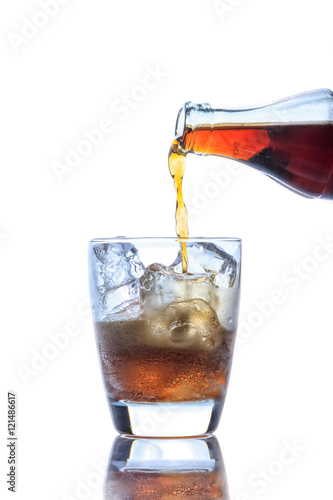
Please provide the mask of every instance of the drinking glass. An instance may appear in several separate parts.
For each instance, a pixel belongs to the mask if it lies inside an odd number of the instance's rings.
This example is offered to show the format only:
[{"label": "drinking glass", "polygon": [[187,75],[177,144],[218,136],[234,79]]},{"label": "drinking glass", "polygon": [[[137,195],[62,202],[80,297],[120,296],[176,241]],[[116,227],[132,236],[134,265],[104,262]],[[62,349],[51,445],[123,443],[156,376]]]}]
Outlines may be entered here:
[{"label": "drinking glass", "polygon": [[[240,284],[241,240],[235,238],[139,238],[93,239],[89,245],[90,292],[97,347],[105,391],[115,428],[119,433],[151,437],[183,437],[204,435],[215,431],[219,422],[226,395],[231,366],[238,319]],[[182,273],[181,243],[186,243],[188,262],[187,273]]]}]

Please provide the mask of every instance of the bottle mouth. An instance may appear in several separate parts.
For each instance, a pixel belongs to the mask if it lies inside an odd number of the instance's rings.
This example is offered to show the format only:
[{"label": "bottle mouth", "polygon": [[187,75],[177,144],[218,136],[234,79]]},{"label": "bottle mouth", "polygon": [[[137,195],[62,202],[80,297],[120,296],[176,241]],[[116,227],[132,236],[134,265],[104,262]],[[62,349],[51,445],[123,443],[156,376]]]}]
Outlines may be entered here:
[{"label": "bottle mouth", "polygon": [[211,128],[214,124],[214,114],[211,107],[208,103],[195,104],[191,101],[187,101],[179,111],[177,117],[175,129],[175,137],[182,137],[186,128],[192,130],[195,128],[202,127],[206,127]]},{"label": "bottle mouth", "polygon": [[201,155],[205,155],[207,150],[207,146],[210,138],[208,134],[205,141],[207,141],[206,145],[201,144],[200,149],[196,146],[195,140],[194,131],[203,128],[212,131],[215,123],[214,118],[214,112],[208,103],[195,104],[189,101],[188,100],[179,111],[177,117],[175,131],[175,136],[178,143],[178,150],[184,154],[191,152]]}]

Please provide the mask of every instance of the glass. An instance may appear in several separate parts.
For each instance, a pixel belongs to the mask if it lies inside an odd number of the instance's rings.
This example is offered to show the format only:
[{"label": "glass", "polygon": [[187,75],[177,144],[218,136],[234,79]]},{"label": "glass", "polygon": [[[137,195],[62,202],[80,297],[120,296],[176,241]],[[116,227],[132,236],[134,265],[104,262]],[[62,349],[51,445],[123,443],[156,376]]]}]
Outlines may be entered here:
[{"label": "glass", "polygon": [[[140,238],[136,239],[116,238],[91,240],[89,248],[90,291],[97,346],[106,395],[116,430],[121,433],[153,437],[173,437],[196,436],[212,432],[217,428],[226,396],[232,360],[238,318],[240,283],[241,241],[235,238],[191,238],[184,240],[172,238]],[[188,258],[188,273],[182,274],[181,243],[186,243]]]},{"label": "glass", "polygon": [[229,500],[228,488],[226,474],[222,456],[218,441],[213,435],[207,438],[193,439],[153,439],[121,437],[116,438],[110,456],[104,486],[104,500],[123,500],[135,498],[149,500],[190,497],[195,499],[210,500]]},{"label": "glass", "polygon": [[320,89],[289,97],[261,107],[241,109],[212,109],[209,104],[194,104],[188,101],[178,113],[173,150],[182,155],[189,153],[220,156],[230,158],[256,168],[283,185],[302,195],[313,198],[333,199],[333,92],[328,89]]}]

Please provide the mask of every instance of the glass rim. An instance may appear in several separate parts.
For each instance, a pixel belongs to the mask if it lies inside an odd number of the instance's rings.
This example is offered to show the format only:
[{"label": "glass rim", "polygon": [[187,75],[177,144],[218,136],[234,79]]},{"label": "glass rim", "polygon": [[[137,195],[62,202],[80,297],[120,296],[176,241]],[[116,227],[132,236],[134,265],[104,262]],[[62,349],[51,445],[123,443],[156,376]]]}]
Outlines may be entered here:
[{"label": "glass rim", "polygon": [[94,238],[89,240],[89,244],[98,243],[102,243],[119,242],[117,243],[126,242],[134,242],[143,241],[151,242],[155,241],[162,242],[169,242],[173,241],[178,243],[189,242],[200,242],[211,241],[215,242],[220,241],[238,243],[242,243],[242,239],[237,237],[201,237],[160,237],[156,236],[148,237],[124,237],[120,237],[98,238]]}]

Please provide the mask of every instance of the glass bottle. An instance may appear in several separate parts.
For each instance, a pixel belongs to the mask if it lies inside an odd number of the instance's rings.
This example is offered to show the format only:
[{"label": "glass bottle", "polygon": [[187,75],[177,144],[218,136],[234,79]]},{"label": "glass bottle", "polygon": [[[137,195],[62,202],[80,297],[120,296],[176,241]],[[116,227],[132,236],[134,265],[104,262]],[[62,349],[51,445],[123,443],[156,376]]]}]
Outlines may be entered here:
[{"label": "glass bottle", "polygon": [[212,109],[209,104],[194,104],[188,101],[179,112],[176,124],[176,141],[178,154],[185,155],[189,153],[204,155],[215,155],[236,160],[259,170],[285,186],[307,197],[333,199],[333,94],[331,90],[321,89],[296,95],[270,104],[255,108],[231,110],[225,109]]}]

